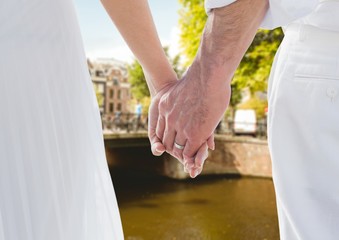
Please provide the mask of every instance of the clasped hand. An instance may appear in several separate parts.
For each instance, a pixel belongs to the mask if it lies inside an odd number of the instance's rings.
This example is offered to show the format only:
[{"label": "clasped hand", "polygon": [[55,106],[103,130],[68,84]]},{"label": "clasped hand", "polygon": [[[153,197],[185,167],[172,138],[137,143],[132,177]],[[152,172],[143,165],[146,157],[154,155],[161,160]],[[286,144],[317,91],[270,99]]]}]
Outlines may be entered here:
[{"label": "clasped hand", "polygon": [[194,178],[201,173],[204,163],[208,156],[208,149],[214,150],[215,146],[214,141],[214,130],[221,119],[228,105],[230,96],[230,87],[225,87],[225,89],[216,88],[203,81],[200,71],[191,67],[180,81],[173,81],[159,91],[152,99],[149,111],[149,137],[152,148],[152,153],[157,156],[162,155],[165,151],[175,157],[183,164],[185,172],[189,173],[192,178]]}]

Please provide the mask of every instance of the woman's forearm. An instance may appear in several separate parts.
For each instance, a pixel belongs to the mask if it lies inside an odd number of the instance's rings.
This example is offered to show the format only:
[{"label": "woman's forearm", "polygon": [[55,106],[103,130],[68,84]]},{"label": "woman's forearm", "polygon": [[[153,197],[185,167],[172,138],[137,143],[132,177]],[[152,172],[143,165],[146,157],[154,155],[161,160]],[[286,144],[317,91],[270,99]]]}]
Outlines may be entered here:
[{"label": "woman's forearm", "polygon": [[158,36],[150,11],[147,0],[100,0],[125,40],[136,57],[142,66],[147,76],[147,81],[151,94],[154,95],[160,90],[171,82],[176,81],[176,75],[169,63],[167,59]]}]

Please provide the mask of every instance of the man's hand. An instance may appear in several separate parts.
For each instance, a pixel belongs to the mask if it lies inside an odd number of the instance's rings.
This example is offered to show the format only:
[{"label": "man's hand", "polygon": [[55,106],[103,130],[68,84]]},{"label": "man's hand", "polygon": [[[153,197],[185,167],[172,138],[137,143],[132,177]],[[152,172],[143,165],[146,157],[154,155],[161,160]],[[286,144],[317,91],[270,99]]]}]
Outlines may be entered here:
[{"label": "man's hand", "polygon": [[[182,79],[176,84],[169,87],[159,98],[154,100],[154,104],[160,104],[157,110],[152,109],[153,113],[158,110],[158,114],[157,125],[154,118],[151,125],[156,126],[155,138],[153,134],[153,139],[157,139],[163,143],[161,150],[166,149],[167,152],[181,160],[192,177],[197,176],[201,172],[204,162],[208,156],[208,148],[214,149],[214,131],[222,117],[228,105],[230,96],[230,88],[226,80],[224,85],[216,87],[203,82],[209,78],[201,73],[201,66],[197,63],[191,66]],[[183,146],[183,149],[176,147],[177,144]],[[159,145],[153,140],[155,148]]]},{"label": "man's hand", "polygon": [[[175,101],[171,103],[167,101],[170,96],[174,96],[173,91],[183,87],[182,85],[183,81],[173,82],[165,87],[152,98],[152,100],[149,111],[149,137],[151,144],[152,153],[156,156],[159,156],[166,151],[170,154],[178,159],[184,166],[186,172],[189,172],[191,177],[195,177],[201,173],[203,164],[208,156],[208,148],[214,149],[214,138],[213,133],[215,126],[205,139],[201,139],[197,134],[196,140],[182,143],[178,140],[177,144],[185,146],[184,150],[174,147],[174,139],[172,139],[172,143],[169,143],[170,139],[166,138],[166,143],[164,140],[164,136],[163,132],[167,129],[166,131],[173,133],[174,132],[179,136],[183,135],[182,131],[177,130],[172,123],[163,121],[169,115],[167,111],[172,111],[172,108],[166,109],[162,107],[165,101],[167,102],[166,106],[178,107]],[[191,152],[190,157],[184,160],[183,151]],[[180,106],[177,110],[180,111],[188,108],[184,106],[181,110]],[[183,125],[185,121],[183,118],[181,125]],[[197,162],[197,166],[193,164]],[[208,132],[207,130],[202,132]],[[186,144],[191,144],[192,146],[188,145]]]}]

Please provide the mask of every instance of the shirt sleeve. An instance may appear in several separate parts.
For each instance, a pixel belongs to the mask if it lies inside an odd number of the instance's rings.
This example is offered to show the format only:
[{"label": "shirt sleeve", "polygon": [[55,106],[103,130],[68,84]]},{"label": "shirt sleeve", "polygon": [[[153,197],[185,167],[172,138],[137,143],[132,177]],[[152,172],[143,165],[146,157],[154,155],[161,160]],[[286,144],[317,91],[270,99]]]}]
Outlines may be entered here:
[{"label": "shirt sleeve", "polygon": [[[268,29],[273,29],[277,27],[284,26],[292,22],[305,16],[313,11],[319,2],[319,0],[269,0],[269,8],[267,13],[261,25],[261,28]],[[218,8],[226,6],[236,1],[237,0],[205,0],[205,8],[208,15],[210,10],[214,8]]]}]

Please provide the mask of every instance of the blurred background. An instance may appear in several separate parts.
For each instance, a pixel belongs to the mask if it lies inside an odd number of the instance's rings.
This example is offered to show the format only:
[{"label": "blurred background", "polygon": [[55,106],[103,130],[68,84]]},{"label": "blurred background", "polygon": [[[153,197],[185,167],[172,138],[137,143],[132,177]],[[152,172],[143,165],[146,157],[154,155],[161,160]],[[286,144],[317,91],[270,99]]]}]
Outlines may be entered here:
[{"label": "blurred background", "polygon": [[[190,179],[177,161],[168,155],[156,158],[152,156],[147,136],[147,114],[150,101],[150,96],[142,69],[112,23],[99,1],[75,0],[76,7],[84,41],[89,70],[100,109],[107,158],[118,200],[126,239],[131,240],[182,240],[217,239],[225,240],[274,240],[279,239],[274,190],[271,175],[271,164],[267,143],[267,89],[269,73],[274,56],[283,37],[281,29],[271,31],[259,30],[236,72],[232,82],[232,96],[230,105],[216,131],[216,150],[210,153],[203,172],[197,179]],[[167,1],[149,0],[149,2],[162,44],[179,78],[194,59],[206,19],[203,0],[177,0]]]}]

